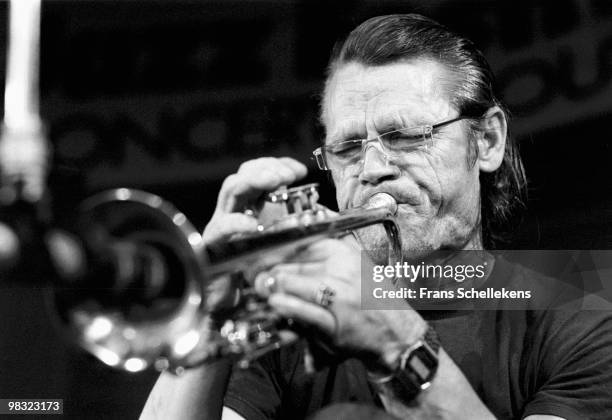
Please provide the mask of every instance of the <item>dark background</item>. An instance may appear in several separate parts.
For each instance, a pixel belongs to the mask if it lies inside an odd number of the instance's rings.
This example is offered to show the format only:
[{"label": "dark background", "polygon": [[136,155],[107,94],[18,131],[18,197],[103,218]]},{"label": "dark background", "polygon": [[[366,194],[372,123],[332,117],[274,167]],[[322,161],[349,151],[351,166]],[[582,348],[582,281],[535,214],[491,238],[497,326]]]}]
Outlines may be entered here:
[{"label": "dark background", "polygon": [[[473,39],[485,53],[498,77],[498,90],[512,112],[511,128],[520,145],[530,183],[528,213],[509,248],[542,249],[609,249],[612,241],[611,214],[612,30],[612,3],[605,0],[373,1],[165,1],[47,1],[43,4],[41,59],[41,109],[55,153],[50,183],[56,217],[69,221],[75,205],[87,195],[111,187],[130,186],[158,193],[183,210],[197,227],[201,229],[213,209],[221,180],[248,158],[268,155],[297,157],[312,168],[308,181],[322,182],[322,202],[333,207],[333,191],[308,158],[323,134],[317,123],[317,104],[328,56],[334,41],[369,16],[399,12],[418,12],[433,17]],[[45,289],[7,281],[0,295],[0,398],[64,398],[66,415],[76,418],[132,418],[138,415],[156,374],[131,375],[106,368],[60,339],[45,301]],[[6,29],[7,3],[0,3],[0,24]],[[0,45],[6,45],[6,30],[0,31]],[[0,74],[5,66],[3,53],[0,59]]]}]

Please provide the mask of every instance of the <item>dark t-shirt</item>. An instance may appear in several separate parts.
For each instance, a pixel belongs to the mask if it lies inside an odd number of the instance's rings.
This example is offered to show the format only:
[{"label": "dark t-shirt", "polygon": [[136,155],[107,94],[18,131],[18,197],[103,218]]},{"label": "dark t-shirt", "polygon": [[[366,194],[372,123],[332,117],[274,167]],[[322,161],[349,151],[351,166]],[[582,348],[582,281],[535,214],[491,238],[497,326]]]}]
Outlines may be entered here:
[{"label": "dark t-shirt", "polygon": [[[424,311],[420,313],[434,327],[445,350],[463,372],[477,394],[493,414],[500,419],[519,419],[532,414],[549,414],[569,419],[612,419],[612,311],[604,309],[588,310],[592,296],[576,299],[578,289],[498,258],[493,272],[483,287],[508,287],[520,290],[532,290],[535,296],[545,297],[546,302],[531,300],[523,310],[508,310],[506,301],[501,299],[485,310]],[[353,402],[380,405],[380,400],[368,382],[365,369],[358,360],[349,359],[311,374],[305,372],[303,360],[304,343],[265,355],[245,371],[234,368],[224,403],[248,420],[273,419],[302,419],[330,403]]]}]

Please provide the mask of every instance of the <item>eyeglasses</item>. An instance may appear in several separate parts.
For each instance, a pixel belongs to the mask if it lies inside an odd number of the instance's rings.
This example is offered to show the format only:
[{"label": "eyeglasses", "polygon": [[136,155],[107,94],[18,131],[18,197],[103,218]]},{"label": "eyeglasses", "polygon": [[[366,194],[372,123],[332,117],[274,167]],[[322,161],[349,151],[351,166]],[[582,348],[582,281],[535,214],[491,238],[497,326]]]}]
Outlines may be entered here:
[{"label": "eyeglasses", "polygon": [[324,170],[328,170],[337,169],[353,165],[360,162],[369,142],[378,142],[384,154],[389,157],[397,157],[421,149],[429,144],[433,139],[433,133],[440,128],[460,120],[472,118],[467,116],[460,116],[455,118],[432,125],[424,125],[413,127],[399,129],[385,133],[370,139],[358,139],[342,141],[319,147],[312,152],[317,162],[319,169]]}]

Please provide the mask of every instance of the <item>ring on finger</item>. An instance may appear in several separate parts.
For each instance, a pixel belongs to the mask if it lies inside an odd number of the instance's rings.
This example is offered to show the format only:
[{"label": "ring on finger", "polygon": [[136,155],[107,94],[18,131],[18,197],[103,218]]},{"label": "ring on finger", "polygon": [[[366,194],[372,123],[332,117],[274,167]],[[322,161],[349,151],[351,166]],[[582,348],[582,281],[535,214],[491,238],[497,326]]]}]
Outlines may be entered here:
[{"label": "ring on finger", "polygon": [[333,302],[333,299],[336,293],[333,289],[326,285],[321,284],[317,290],[315,298],[315,302],[322,307],[327,308],[331,306]]},{"label": "ring on finger", "polygon": [[252,208],[247,206],[247,207],[244,208],[243,213],[244,214],[250,217],[258,218],[257,217],[258,215],[256,211]]},{"label": "ring on finger", "polygon": [[263,287],[268,293],[270,295],[276,292],[278,288],[278,280],[275,276],[270,275],[265,278],[265,279],[263,283]]},{"label": "ring on finger", "polygon": [[[250,207],[245,207],[244,211],[243,209],[243,214],[250,217],[257,219],[259,215],[258,211]],[[265,227],[260,223],[258,223],[257,228],[258,233],[263,231]]]}]

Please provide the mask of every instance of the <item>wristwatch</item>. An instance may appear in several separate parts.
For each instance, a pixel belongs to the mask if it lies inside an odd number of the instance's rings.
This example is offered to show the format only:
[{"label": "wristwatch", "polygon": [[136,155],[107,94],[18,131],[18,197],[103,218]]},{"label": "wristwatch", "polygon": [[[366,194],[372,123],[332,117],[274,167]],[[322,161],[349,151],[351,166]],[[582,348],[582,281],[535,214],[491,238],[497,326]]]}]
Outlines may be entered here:
[{"label": "wristwatch", "polygon": [[435,376],[438,366],[438,355],[440,344],[435,330],[429,326],[423,337],[415,343],[411,344],[400,354],[398,367],[392,374],[382,377],[378,377],[370,376],[370,381],[374,387],[380,394],[392,396],[401,400],[407,403],[412,402],[421,392],[429,387]]}]

